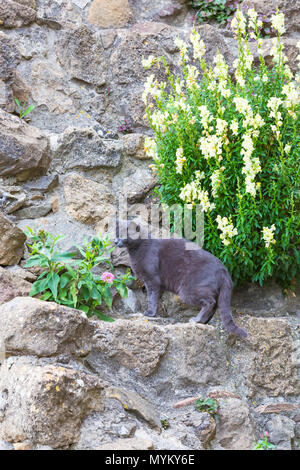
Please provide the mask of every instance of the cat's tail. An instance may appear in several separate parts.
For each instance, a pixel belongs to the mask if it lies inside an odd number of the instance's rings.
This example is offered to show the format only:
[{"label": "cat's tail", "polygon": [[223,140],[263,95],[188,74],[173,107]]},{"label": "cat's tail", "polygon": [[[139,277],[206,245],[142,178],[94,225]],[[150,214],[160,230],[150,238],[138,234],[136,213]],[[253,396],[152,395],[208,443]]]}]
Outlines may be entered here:
[{"label": "cat's tail", "polygon": [[244,330],[236,325],[234,321],[232,316],[231,305],[231,299],[233,284],[228,273],[223,271],[221,286],[219,294],[217,303],[221,316],[224,325],[227,331],[233,334],[241,337],[245,339],[248,335]]}]

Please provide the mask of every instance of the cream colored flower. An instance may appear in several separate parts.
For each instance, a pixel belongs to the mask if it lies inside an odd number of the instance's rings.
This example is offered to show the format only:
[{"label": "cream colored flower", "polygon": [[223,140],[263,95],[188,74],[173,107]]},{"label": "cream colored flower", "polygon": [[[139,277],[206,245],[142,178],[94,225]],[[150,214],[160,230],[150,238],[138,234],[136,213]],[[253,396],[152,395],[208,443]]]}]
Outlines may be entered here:
[{"label": "cream colored flower", "polygon": [[144,91],[142,95],[142,98],[145,104],[147,104],[147,97],[153,88],[154,86],[154,78],[155,78],[154,74],[151,74],[147,79],[144,85]]},{"label": "cream colored flower", "polygon": [[187,65],[187,73],[186,82],[187,88],[191,89],[192,88],[197,84],[197,81],[196,81],[199,74],[199,72],[197,68],[195,66]]},{"label": "cream colored flower", "polygon": [[212,189],[212,195],[213,197],[217,197],[217,191],[222,181],[222,175],[225,168],[223,167],[219,168],[221,169],[216,169],[212,174],[210,178],[211,179]]},{"label": "cream colored flower", "polygon": [[230,129],[234,135],[238,135],[239,126],[237,121],[235,119],[230,125]]},{"label": "cream colored flower", "polygon": [[222,137],[218,137],[217,135],[212,135],[206,137],[204,136],[199,139],[200,147],[200,149],[205,159],[214,158],[216,158],[219,162],[222,158],[222,146],[223,144]]},{"label": "cream colored flower", "polygon": [[246,19],[242,12],[238,9],[236,13],[236,15],[231,22],[231,27],[237,35],[238,34],[245,35],[246,31]]},{"label": "cream colored flower", "polygon": [[145,139],[144,146],[144,150],[147,156],[151,158],[156,159],[158,158],[157,151],[157,145],[154,139],[150,138],[151,137],[146,137]]},{"label": "cream colored flower", "polygon": [[174,40],[175,45],[179,48],[182,59],[187,60],[185,61],[189,60],[188,53],[187,55],[188,49],[188,44],[183,41],[183,40],[178,37]]},{"label": "cream colored flower", "polygon": [[225,134],[227,130],[228,125],[227,121],[223,120],[219,118],[217,118],[216,123],[216,134],[217,136],[221,136]]},{"label": "cream colored flower", "polygon": [[291,145],[287,144],[284,148],[285,153],[288,154],[290,153],[291,149]]},{"label": "cream colored flower", "polygon": [[142,58],[142,64],[145,69],[147,69],[151,68],[152,65],[156,62],[156,58],[152,55],[151,55],[147,58],[149,59],[145,59],[143,55]]},{"label": "cream colored flower", "polygon": [[181,174],[182,174],[183,166],[186,160],[186,158],[183,154],[183,148],[181,147],[179,147],[176,152],[176,173]]},{"label": "cream colored flower", "polygon": [[205,43],[200,38],[200,36],[198,32],[194,29],[191,35],[190,36],[190,40],[193,45],[193,58],[196,60],[201,60],[203,56],[204,56],[206,51],[205,47]]},{"label": "cream colored flower", "polygon": [[255,27],[258,15],[254,8],[250,8],[249,10],[248,8],[247,14],[249,18],[249,25],[248,25],[251,29],[255,29]]},{"label": "cream colored flower", "polygon": [[278,113],[279,106],[283,104],[283,100],[277,97],[271,97],[268,102],[267,105],[268,108],[270,108],[270,117],[272,117],[276,118]]},{"label": "cream colored flower", "polygon": [[284,14],[282,13],[276,12],[276,14],[274,15],[272,15],[271,20],[272,27],[280,34],[284,34],[286,30],[285,29],[284,18]]},{"label": "cream colored flower", "polygon": [[200,111],[201,121],[202,126],[203,124],[204,129],[208,129],[209,124],[213,119],[213,117],[208,109],[206,105],[201,105],[203,106],[198,107],[198,110]]},{"label": "cream colored flower", "polygon": [[275,244],[276,242],[276,240],[274,238],[274,233],[276,229],[275,225],[274,224],[269,228],[264,226],[262,231],[263,233],[263,239],[265,243],[265,245],[267,249],[269,248],[271,244]]},{"label": "cream colored flower", "polygon": [[289,109],[293,109],[299,102],[300,101],[299,92],[293,82],[292,82],[283,86],[282,90],[282,94],[286,96],[286,101],[285,99],[284,105]]},{"label": "cream colored flower", "polygon": [[236,228],[234,228],[232,221],[226,217],[221,218],[219,214],[216,219],[218,225],[218,229],[221,231],[220,238],[225,246],[228,246],[231,242],[233,237],[239,234]]},{"label": "cream colored flower", "polygon": [[221,80],[226,81],[228,77],[228,67],[226,63],[223,55],[219,53],[217,53],[214,58],[215,67],[213,69],[214,78]]},{"label": "cream colored flower", "polygon": [[244,115],[253,115],[253,113],[250,105],[247,99],[240,97],[239,98],[238,96],[234,98],[233,101],[235,104],[237,111]]}]

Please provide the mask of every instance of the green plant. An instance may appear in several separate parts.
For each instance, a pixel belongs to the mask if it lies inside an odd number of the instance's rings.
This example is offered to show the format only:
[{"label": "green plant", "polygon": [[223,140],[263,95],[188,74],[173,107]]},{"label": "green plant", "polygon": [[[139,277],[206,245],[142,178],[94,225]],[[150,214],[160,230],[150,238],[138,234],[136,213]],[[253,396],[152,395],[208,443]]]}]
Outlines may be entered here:
[{"label": "green plant", "polygon": [[19,100],[16,98],[15,97],[15,101],[16,103],[18,108],[17,111],[18,112],[21,119],[24,119],[27,115],[33,111],[35,107],[36,106],[32,105],[27,106],[24,101],[22,105]]},{"label": "green plant", "polygon": [[213,416],[214,417],[216,417],[218,413],[219,405],[219,404],[215,399],[211,398],[203,399],[204,398],[199,398],[196,402],[196,407],[197,411],[202,412],[207,412]]},{"label": "green plant", "polygon": [[276,446],[270,443],[268,440],[269,435],[267,431],[261,436],[261,439],[256,443],[255,444],[253,450],[275,450],[276,448]]},{"label": "green plant", "polygon": [[34,283],[30,292],[31,296],[40,295],[42,300],[54,301],[60,304],[79,309],[83,311],[89,316],[96,314],[101,320],[113,321],[111,318],[101,313],[98,309],[103,300],[108,307],[112,308],[112,287],[116,289],[123,298],[128,296],[126,284],[134,279],[128,270],[124,276],[119,278],[108,272],[103,272],[101,276],[93,273],[93,269],[100,265],[107,264],[113,269],[108,256],[113,250],[108,237],[101,238],[95,237],[90,241],[84,239],[84,245],[76,247],[81,255],[81,259],[75,259],[78,253],[72,252],[59,252],[56,244],[64,237],[60,236],[55,237],[44,230],[35,231],[27,226],[28,231],[25,232],[29,240],[27,244],[29,248],[29,258],[25,267],[37,266],[44,269]]},{"label": "green plant", "polygon": [[161,419],[161,425],[164,430],[166,430],[170,428],[170,424],[168,419]]},{"label": "green plant", "polygon": [[242,0],[191,0],[190,4],[193,8],[197,9],[196,17],[199,22],[210,20],[216,20],[220,23],[223,24],[227,23],[230,17],[234,14],[236,10],[238,5]]},{"label": "green plant", "polygon": [[[273,38],[270,53],[273,57],[273,66],[268,69],[261,52],[262,41],[259,32],[261,23],[254,9],[248,9],[248,21],[239,9],[231,22],[238,48],[238,58],[233,62],[234,78],[230,75],[223,55],[217,52],[213,65],[208,66],[204,59],[205,45],[194,28],[190,38],[192,46],[178,38],[174,41],[180,52],[178,64],[180,68],[178,75],[171,73],[165,58],[152,56],[142,60],[145,69],[164,66],[168,78],[166,82],[158,82],[153,72],[147,79],[143,96],[150,125],[154,133],[154,138],[145,138],[145,153],[153,159],[152,169],[157,173],[159,184],[157,192],[161,203],[170,206],[174,204],[188,204],[194,208],[200,204],[205,216],[204,235],[204,248],[213,253],[226,265],[235,283],[252,282],[264,283],[267,279],[274,278],[284,287],[289,287],[294,277],[299,278],[300,270],[299,229],[300,225],[299,206],[299,139],[299,91],[297,82],[286,62],[281,36],[285,31],[283,15],[277,11],[271,18],[272,28],[277,31],[277,37]],[[254,67],[254,58],[250,50],[247,31],[250,27],[252,33],[251,38],[256,41],[260,65]]]}]

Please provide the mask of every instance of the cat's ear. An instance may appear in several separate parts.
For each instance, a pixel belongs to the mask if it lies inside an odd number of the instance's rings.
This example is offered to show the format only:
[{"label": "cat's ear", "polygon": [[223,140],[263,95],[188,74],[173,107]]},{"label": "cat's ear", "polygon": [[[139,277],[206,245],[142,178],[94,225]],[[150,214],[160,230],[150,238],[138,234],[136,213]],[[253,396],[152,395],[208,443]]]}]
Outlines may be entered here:
[{"label": "cat's ear", "polygon": [[140,235],[141,228],[140,224],[135,222],[136,221],[130,221],[128,225],[128,236],[133,239],[135,239],[139,238],[139,233]]}]

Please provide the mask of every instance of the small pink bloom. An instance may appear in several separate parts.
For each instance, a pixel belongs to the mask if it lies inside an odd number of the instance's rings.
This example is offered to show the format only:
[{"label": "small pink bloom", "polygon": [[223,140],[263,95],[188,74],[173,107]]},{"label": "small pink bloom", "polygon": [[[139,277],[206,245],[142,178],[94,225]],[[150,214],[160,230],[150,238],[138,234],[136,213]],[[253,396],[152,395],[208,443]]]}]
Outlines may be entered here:
[{"label": "small pink bloom", "polygon": [[102,281],[109,283],[112,283],[115,278],[115,277],[112,273],[108,272],[104,272],[101,277]]}]

